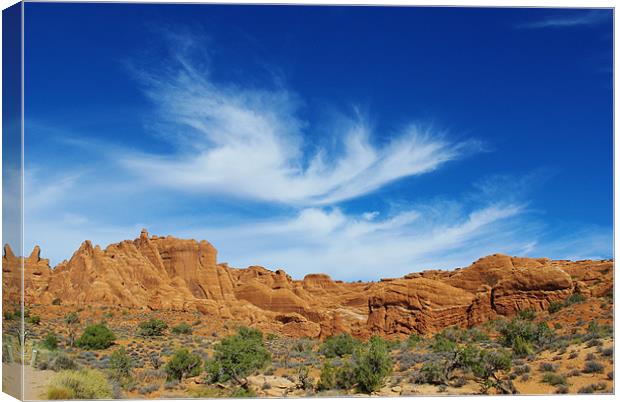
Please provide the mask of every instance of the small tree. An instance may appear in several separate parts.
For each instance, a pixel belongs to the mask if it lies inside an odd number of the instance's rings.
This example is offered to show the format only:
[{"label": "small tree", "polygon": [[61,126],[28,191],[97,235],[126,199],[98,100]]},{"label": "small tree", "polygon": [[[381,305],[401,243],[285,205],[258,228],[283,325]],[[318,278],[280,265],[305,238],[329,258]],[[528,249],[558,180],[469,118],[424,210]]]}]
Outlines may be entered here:
[{"label": "small tree", "polygon": [[153,318],[149,320],[142,322],[138,325],[138,335],[146,337],[162,336],[164,332],[167,328],[167,324],[163,321],[158,319]]},{"label": "small tree", "polygon": [[225,381],[232,380],[238,384],[246,386],[245,377],[253,372],[263,367],[270,361],[271,357],[270,353],[265,348],[263,342],[263,336],[261,332],[255,329],[243,327],[238,330],[237,334],[224,338],[215,348],[213,358],[208,361],[206,365],[208,371],[212,382]]},{"label": "small tree", "polygon": [[46,336],[42,342],[42,346],[47,349],[50,350],[55,350],[58,348],[58,344],[59,342],[57,337],[55,333],[51,332],[49,332]]},{"label": "small tree", "polygon": [[370,339],[368,343],[368,348],[358,350],[355,355],[355,366],[354,371],[358,389],[362,392],[367,393],[371,393],[379,390],[383,384],[384,380],[388,377],[392,370],[393,363],[388,351],[388,346],[384,340],[375,336]]},{"label": "small tree", "polygon": [[200,356],[189,352],[187,349],[181,349],[176,351],[170,361],[166,364],[165,369],[169,380],[175,380],[182,381],[184,378],[197,376],[201,373],[203,361]]},{"label": "small tree", "polygon": [[326,338],[322,345],[320,346],[319,351],[321,353],[327,358],[342,357],[346,355],[350,355],[360,346],[360,342],[347,333],[343,333],[338,335]]},{"label": "small tree", "polygon": [[477,362],[473,367],[473,372],[481,381],[482,392],[486,394],[491,387],[498,389],[501,392],[505,394],[511,394],[515,393],[515,389],[510,381],[504,381],[498,376],[498,372],[503,371],[507,371],[511,368],[512,358],[509,352],[501,351],[486,351],[481,351]]},{"label": "small tree", "polygon": [[81,336],[76,342],[77,346],[86,349],[105,349],[111,346],[115,339],[114,333],[103,324],[96,324],[87,327]]},{"label": "small tree", "polygon": [[320,391],[325,390],[329,390],[335,388],[336,386],[335,370],[332,364],[327,360],[322,367],[318,384],[318,388]]},{"label": "small tree", "polygon": [[131,377],[133,367],[133,363],[131,358],[123,346],[113,352],[110,357],[109,363],[113,378],[117,380],[122,380],[127,379]]},{"label": "small tree", "polygon": [[79,316],[77,312],[72,312],[65,316],[64,321],[67,326],[68,336],[68,346],[73,347],[75,343],[76,328],[80,321]]}]

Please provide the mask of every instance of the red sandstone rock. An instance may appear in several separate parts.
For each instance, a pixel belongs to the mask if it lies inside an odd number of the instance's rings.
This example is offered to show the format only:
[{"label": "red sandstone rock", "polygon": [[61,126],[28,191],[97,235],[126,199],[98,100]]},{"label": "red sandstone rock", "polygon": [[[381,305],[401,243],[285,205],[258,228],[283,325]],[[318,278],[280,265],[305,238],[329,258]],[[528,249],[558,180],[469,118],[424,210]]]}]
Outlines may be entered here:
[{"label": "red sandstone rock", "polygon": [[294,280],[282,270],[273,271],[255,265],[241,270],[217,263],[217,252],[210,242],[151,236],[144,229],[137,239],[109,245],[103,250],[86,240],[70,259],[51,269],[48,260],[40,258],[40,251],[37,246],[28,258],[16,257],[9,246],[5,246],[3,260],[3,298],[8,309],[11,301],[19,301],[21,280],[20,268],[23,260],[26,303],[46,304],[57,298],[67,305],[104,305],[140,308],[197,311],[214,319],[238,321],[294,336],[324,337],[348,331],[357,336],[366,337],[372,334],[402,336],[412,333],[433,333],[449,326],[473,326],[502,315],[509,316],[523,309],[544,310],[551,302],[562,300],[575,291],[597,297],[613,292],[613,261],[554,261],[547,259],[519,258],[498,254],[482,258],[468,267],[449,271],[431,270],[388,279],[375,283],[345,283],[333,280],[326,274],[308,274],[301,280]]}]

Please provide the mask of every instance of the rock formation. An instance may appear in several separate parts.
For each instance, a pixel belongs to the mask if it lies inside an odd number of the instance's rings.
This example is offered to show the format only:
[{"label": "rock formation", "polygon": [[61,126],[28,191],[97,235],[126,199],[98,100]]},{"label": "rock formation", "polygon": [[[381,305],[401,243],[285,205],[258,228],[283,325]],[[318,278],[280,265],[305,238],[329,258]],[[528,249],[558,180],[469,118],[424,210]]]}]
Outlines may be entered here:
[{"label": "rock formation", "polygon": [[361,337],[377,334],[391,336],[402,336],[412,333],[433,333],[449,326],[472,326],[500,316],[510,316],[523,309],[544,310],[551,302],[563,300],[575,291],[590,296],[600,296],[613,292],[613,261],[555,261],[547,259],[519,258],[498,254],[482,258],[468,267],[449,271],[431,270],[370,283],[341,283],[324,274],[308,274],[301,280],[294,280],[282,270],[273,271],[257,266],[240,269],[217,263],[217,250],[207,241],[184,240],[172,237],[150,236],[144,229],[138,238],[110,245],[103,249],[86,240],[68,261],[64,261],[52,269],[36,247],[28,258],[16,257],[9,247],[5,245],[3,260],[3,286],[5,306],[20,298],[21,272],[22,261],[24,269],[24,296],[27,304],[51,304],[57,299],[66,305],[87,306],[100,305],[157,310],[197,311],[217,319],[232,319],[252,325],[267,327],[291,336],[324,337],[343,332],[349,332]]}]

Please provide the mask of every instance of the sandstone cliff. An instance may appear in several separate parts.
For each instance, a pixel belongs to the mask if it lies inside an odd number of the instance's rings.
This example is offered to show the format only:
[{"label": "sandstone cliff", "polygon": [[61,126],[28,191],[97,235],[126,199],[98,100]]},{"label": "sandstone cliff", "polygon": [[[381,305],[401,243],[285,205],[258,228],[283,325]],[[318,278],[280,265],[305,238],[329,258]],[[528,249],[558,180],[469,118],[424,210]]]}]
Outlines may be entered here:
[{"label": "sandstone cliff", "polygon": [[544,310],[551,302],[562,300],[576,292],[598,297],[613,291],[613,261],[555,261],[547,259],[518,258],[498,254],[482,258],[468,267],[449,271],[426,271],[370,283],[341,283],[324,274],[310,274],[301,280],[294,280],[282,270],[273,271],[255,265],[241,270],[217,263],[217,251],[209,242],[166,237],[150,236],[144,229],[138,238],[110,245],[103,249],[86,240],[68,261],[64,261],[52,269],[37,247],[28,258],[16,257],[9,247],[5,245],[3,260],[3,286],[5,306],[19,298],[22,260],[24,268],[24,292],[27,304],[50,304],[57,300],[66,305],[86,306],[101,305],[157,310],[197,311],[214,319],[233,320],[251,325],[264,326],[292,336],[323,337],[345,331],[364,337],[374,334],[400,336],[412,333],[433,333],[451,325],[472,326],[499,316],[510,316],[523,309]]}]

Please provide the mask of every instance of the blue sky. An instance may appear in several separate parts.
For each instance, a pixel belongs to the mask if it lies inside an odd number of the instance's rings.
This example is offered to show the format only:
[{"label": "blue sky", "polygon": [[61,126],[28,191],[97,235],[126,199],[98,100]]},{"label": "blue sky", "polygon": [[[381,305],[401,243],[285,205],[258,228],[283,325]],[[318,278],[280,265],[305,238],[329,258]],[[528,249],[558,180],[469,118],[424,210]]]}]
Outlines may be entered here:
[{"label": "blue sky", "polygon": [[424,269],[462,267],[490,253],[573,259],[611,257],[613,232],[612,131],[612,15],[610,10],[533,9],[225,6],[185,5],[57,4],[27,3],[25,12],[26,136],[26,249],[38,243],[54,264],[69,257],[85,238],[102,245],[137,236],[143,226],[154,234],[208,239],[219,249],[219,260],[241,267],[253,264],[285,269],[296,278],[310,272],[326,272],[339,279],[376,279]]}]

